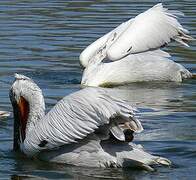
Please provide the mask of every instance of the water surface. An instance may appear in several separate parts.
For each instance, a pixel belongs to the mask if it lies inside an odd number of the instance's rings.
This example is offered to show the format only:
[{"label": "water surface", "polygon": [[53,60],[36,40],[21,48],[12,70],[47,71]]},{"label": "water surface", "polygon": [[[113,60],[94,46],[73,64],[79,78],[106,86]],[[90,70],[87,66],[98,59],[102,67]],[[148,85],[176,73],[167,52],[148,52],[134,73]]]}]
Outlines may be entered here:
[{"label": "water surface", "polygon": [[[82,71],[79,64],[78,57],[81,51],[90,43],[122,22],[130,18],[156,4],[159,1],[145,0],[141,1],[123,0],[98,0],[94,1],[88,0],[77,0],[73,1],[55,0],[0,0],[0,7],[0,109],[11,111],[11,107],[8,96],[9,89],[15,72],[24,74],[33,78],[43,90],[48,110],[60,99],[66,95],[79,90]],[[188,80],[182,83],[134,83],[128,86],[109,89],[110,93],[114,95],[130,101],[139,108],[140,112],[138,114],[144,126],[145,130],[136,136],[136,142],[141,144],[150,152],[169,158],[173,162],[173,166],[169,168],[164,167],[160,167],[154,172],[148,172],[129,169],[105,169],[85,168],[62,165],[50,164],[39,161],[33,161],[23,156],[12,151],[13,117],[4,119],[0,119],[0,179],[60,179],[147,179],[195,179],[196,175],[196,80]],[[192,36],[196,37],[196,1],[174,1],[163,1],[168,8],[183,11],[186,16],[180,19],[183,25],[190,30]],[[173,59],[187,67],[192,72],[196,72],[196,44],[194,41],[190,48],[176,47],[175,42],[165,49],[173,55]]]}]

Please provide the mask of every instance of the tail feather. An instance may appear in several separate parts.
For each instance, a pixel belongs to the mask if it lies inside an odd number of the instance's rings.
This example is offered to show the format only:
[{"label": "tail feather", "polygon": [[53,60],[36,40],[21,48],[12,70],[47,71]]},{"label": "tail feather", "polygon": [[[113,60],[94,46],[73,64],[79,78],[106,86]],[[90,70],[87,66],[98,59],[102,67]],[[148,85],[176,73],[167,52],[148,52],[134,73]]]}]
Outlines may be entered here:
[{"label": "tail feather", "polygon": [[117,158],[118,163],[123,167],[130,167],[141,168],[148,171],[154,171],[153,167],[150,166],[155,165],[162,165],[169,166],[171,165],[171,161],[165,158],[157,156],[152,155],[147,152],[139,145],[133,144],[134,143],[129,143],[130,147],[131,145],[132,150],[128,151],[125,151],[118,153]]},{"label": "tail feather", "polygon": [[116,125],[115,127],[115,125],[111,127],[110,131],[116,139],[120,140],[121,141],[125,141],[125,136],[123,130],[120,126]]},{"label": "tail feather", "polygon": [[158,157],[156,160],[157,163],[163,165],[170,166],[172,164],[170,160],[167,159],[162,157]]},{"label": "tail feather", "polygon": [[[121,141],[125,141],[126,139],[125,135],[124,134],[124,130],[130,129],[131,130],[138,133],[142,131],[143,129],[142,125],[138,119],[134,116],[135,114],[136,109],[132,107],[129,103],[123,100],[117,99],[119,98],[112,97],[108,95],[104,95],[105,97],[105,98],[109,96],[113,103],[118,107],[118,111],[110,119],[110,131],[116,139],[120,140]],[[107,99],[108,101],[108,98]]]},{"label": "tail feather", "polygon": [[143,128],[141,123],[137,118],[133,117],[131,117],[131,120],[126,124],[129,129],[137,133],[139,133],[143,131]]}]

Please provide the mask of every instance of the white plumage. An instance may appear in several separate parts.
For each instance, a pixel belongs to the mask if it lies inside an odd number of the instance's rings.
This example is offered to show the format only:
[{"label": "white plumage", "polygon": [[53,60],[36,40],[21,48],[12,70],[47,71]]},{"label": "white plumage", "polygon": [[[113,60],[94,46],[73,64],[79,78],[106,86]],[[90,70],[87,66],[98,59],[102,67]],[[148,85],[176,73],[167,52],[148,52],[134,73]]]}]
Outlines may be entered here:
[{"label": "white plumage", "polygon": [[133,132],[141,132],[143,129],[141,124],[134,114],[135,109],[125,101],[109,96],[107,92],[100,88],[86,88],[65,97],[60,101],[45,115],[44,111],[45,107],[43,95],[39,87],[29,78],[25,76],[17,74],[16,79],[11,88],[10,93],[10,98],[13,106],[15,122],[14,125],[14,144],[15,150],[19,149],[28,156],[32,157],[37,157],[43,160],[55,162],[71,164],[79,166],[102,167],[112,167],[135,166],[144,168],[149,170],[153,169],[148,165],[157,164],[170,164],[169,160],[149,154],[140,146],[126,142],[125,132],[128,128],[131,132],[131,137]]},{"label": "white plumage", "polygon": [[[127,104],[124,103],[124,101],[117,100],[108,96],[103,90],[99,89],[95,89],[87,88],[70,95],[66,97],[59,101],[55,107],[51,109],[51,111],[47,113],[39,123],[37,123],[33,130],[29,132],[27,137],[24,142],[24,152],[30,155],[32,154],[32,146],[37,151],[45,149],[52,149],[61,146],[65,144],[75,143],[79,140],[85,138],[87,135],[92,133],[101,126],[111,123],[113,118],[120,116],[122,120],[119,122],[131,121],[133,116],[133,108]],[[44,140],[49,141],[44,148],[40,148],[38,145]],[[141,131],[142,127],[137,119],[133,119],[135,120],[139,127],[139,131]],[[30,151],[27,150],[30,149]]]},{"label": "white plumage", "polygon": [[174,81],[181,82],[183,79],[192,77],[192,74],[182,66],[169,59],[169,54],[158,49],[167,44],[172,40],[174,40],[186,46],[188,46],[187,42],[194,39],[192,37],[187,35],[188,31],[181,26],[176,17],[183,14],[178,11],[171,11],[163,7],[161,3],[155,6],[124,23],[102,37],[87,47],[80,55],[80,62],[85,68],[81,84],[87,86],[104,86],[108,84],[114,85],[142,81]]}]

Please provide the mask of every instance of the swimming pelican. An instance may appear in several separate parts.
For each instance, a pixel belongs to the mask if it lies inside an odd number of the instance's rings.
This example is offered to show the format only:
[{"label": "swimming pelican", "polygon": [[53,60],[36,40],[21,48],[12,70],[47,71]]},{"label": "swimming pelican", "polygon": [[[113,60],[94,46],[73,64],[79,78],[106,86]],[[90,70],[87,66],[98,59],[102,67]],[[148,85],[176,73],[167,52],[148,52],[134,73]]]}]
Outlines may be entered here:
[{"label": "swimming pelican", "polygon": [[147,81],[173,81],[180,82],[184,79],[193,77],[194,75],[181,65],[169,59],[170,55],[160,49],[162,47],[168,44],[172,40],[180,43],[188,47],[187,42],[195,39],[188,35],[188,30],[184,29],[177,19],[178,16],[183,15],[182,12],[170,10],[163,8],[162,4],[160,3],[135,17],[123,23],[111,31],[88,46],[80,55],[80,62],[85,69],[84,70],[81,84],[85,86],[103,86],[125,84],[125,83]]},{"label": "swimming pelican", "polygon": [[60,163],[72,164],[72,165],[92,167],[114,167],[135,166],[143,168],[147,170],[154,170],[149,165],[156,164],[170,165],[170,161],[164,158],[152,155],[144,151],[142,147],[131,142],[133,138],[133,132],[141,132],[143,129],[141,123],[134,115],[134,108],[125,101],[111,97],[102,89],[98,88],[86,88],[65,97],[60,101],[45,115],[45,104],[41,89],[29,78],[23,75],[16,74],[14,82],[10,90],[10,99],[12,103],[14,114],[14,150],[19,150],[30,157],[36,157],[42,160]]}]

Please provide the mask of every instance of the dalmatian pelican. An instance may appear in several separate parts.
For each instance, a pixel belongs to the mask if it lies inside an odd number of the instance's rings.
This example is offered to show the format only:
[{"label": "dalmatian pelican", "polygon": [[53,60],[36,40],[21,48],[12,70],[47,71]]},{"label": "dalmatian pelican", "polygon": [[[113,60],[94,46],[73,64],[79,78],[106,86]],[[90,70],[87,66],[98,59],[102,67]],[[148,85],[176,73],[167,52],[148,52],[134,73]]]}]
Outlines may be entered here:
[{"label": "dalmatian pelican", "polygon": [[153,170],[152,165],[156,164],[169,165],[172,163],[167,159],[162,157],[152,155],[145,151],[141,145],[137,145],[132,142],[133,134],[141,132],[143,128],[140,122],[135,115],[135,109],[129,104],[123,100],[112,97],[102,88],[88,87],[71,94],[65,97],[56,104],[49,112],[45,114],[45,104],[43,95],[41,90],[31,78],[16,73],[15,78],[10,90],[10,99],[12,104],[14,115],[14,142],[13,147],[15,151],[20,151],[30,158],[37,158],[46,161],[80,166],[93,167],[139,167],[148,170]]},{"label": "dalmatian pelican", "polygon": [[123,23],[88,46],[80,55],[80,63],[85,68],[83,74],[81,84],[84,86],[101,86],[106,87],[112,85],[121,85],[132,82],[155,81],[169,81],[180,82],[184,79],[195,77],[195,74],[190,73],[186,68],[170,59],[170,54],[160,49],[172,41],[175,41],[187,47],[189,46],[187,41],[196,40],[188,35],[189,31],[182,27],[177,18],[184,14],[179,11],[169,10],[163,7],[162,3],[159,3],[146,11]]}]

